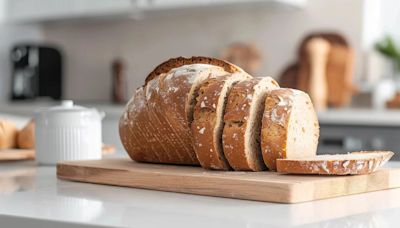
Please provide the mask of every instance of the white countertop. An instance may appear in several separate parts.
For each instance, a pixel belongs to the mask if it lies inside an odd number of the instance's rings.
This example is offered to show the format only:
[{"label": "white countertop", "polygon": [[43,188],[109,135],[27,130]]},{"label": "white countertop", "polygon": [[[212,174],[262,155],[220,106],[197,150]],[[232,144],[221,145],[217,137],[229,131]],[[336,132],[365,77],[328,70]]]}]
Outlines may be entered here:
[{"label": "white countertop", "polygon": [[[394,227],[399,223],[400,207],[400,189],[395,189],[291,205],[219,198],[128,188],[98,185],[64,181],[56,179],[55,167],[36,167],[34,162],[0,163],[0,227],[12,228],[17,227],[28,227],[32,228],[41,227],[90,227],[94,226],[121,227],[146,227],[150,228],[169,227],[197,227],[201,228],[228,227],[232,228],[239,227],[342,227]],[[400,162],[392,162],[388,165],[400,167]]]}]

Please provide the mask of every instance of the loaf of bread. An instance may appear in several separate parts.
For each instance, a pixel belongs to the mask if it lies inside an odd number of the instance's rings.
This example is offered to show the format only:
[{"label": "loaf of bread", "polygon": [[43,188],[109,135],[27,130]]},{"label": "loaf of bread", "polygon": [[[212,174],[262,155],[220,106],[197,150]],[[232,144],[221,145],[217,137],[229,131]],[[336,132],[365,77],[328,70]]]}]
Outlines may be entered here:
[{"label": "loaf of bread", "polygon": [[35,124],[33,120],[31,120],[25,127],[18,132],[17,143],[18,148],[25,149],[34,149],[35,147]]},{"label": "loaf of bread", "polygon": [[264,110],[264,103],[267,93],[273,89],[279,88],[278,83],[270,77],[266,77],[262,78],[255,78],[237,83],[230,92],[224,117],[225,125],[222,136],[224,152],[226,157],[233,169],[238,170],[260,171],[265,169],[265,167],[260,148],[260,141],[261,121]]},{"label": "loaf of bread", "polygon": [[123,115],[120,121],[120,135],[122,143],[130,156],[134,160],[144,162],[178,164],[195,165],[199,164],[193,146],[193,139],[190,126],[193,119],[193,109],[196,102],[196,97],[202,82],[208,79],[230,74],[236,72],[243,72],[240,68],[220,60],[202,57],[194,57],[189,59],[183,58],[172,59],[159,65],[147,78],[144,86],[137,89],[134,95],[127,105]]},{"label": "loaf of bread", "polygon": [[311,101],[307,94],[298,90],[281,88],[281,89],[274,90],[267,94],[264,113],[262,120],[261,141],[261,146],[263,158],[266,165],[270,170],[276,170],[276,159],[283,158],[292,158],[311,157],[316,155],[319,135],[319,123]]},{"label": "loaf of bread", "polygon": [[221,140],[224,123],[223,119],[226,101],[230,90],[236,82],[251,78],[247,74],[239,73],[235,73],[235,74],[209,79],[204,82],[200,88],[197,98],[197,102],[194,110],[192,126],[192,132],[194,139],[194,146],[197,157],[202,167],[208,169],[229,170],[230,166],[225,158]]},{"label": "loaf of bread", "polygon": [[254,78],[235,65],[217,59],[202,57],[183,58],[179,57],[165,62],[156,67],[145,80],[145,84],[136,90],[127,105],[119,123],[119,130],[122,143],[131,158],[136,161],[143,162],[188,165],[200,165],[206,169],[258,171],[269,169],[287,173],[304,174],[327,174],[334,175],[363,174],[373,172],[394,154],[390,152],[352,153],[348,155],[316,155],[319,133],[319,126],[317,116],[310,99],[306,93],[298,90],[282,88],[270,77]]},{"label": "loaf of bread", "polygon": [[295,174],[308,174],[331,175],[346,175],[365,174],[372,173],[388,161],[394,154],[392,151],[363,151],[359,152],[354,152],[346,154],[330,155],[321,155],[295,159],[277,159],[277,171],[279,172]]},{"label": "loaf of bread", "polygon": [[16,143],[18,132],[18,130],[16,126],[13,122],[3,119],[0,119],[0,149],[5,149],[14,148],[16,147]]}]

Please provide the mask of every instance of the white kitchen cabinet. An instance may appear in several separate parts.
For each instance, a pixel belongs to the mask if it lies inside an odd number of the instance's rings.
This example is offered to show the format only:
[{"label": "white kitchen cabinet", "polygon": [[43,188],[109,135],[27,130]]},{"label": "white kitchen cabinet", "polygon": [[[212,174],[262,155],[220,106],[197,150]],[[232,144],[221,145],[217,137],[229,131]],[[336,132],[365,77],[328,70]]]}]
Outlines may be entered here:
[{"label": "white kitchen cabinet", "polygon": [[41,1],[33,0],[8,0],[3,4],[5,14],[4,19],[8,22],[38,22],[58,20],[71,19],[89,17],[104,17],[116,15],[128,15],[131,11],[133,1],[127,0],[39,0]]},{"label": "white kitchen cabinet", "polygon": [[323,154],[346,153],[350,151],[371,150],[390,150],[396,152],[392,160],[400,160],[400,153],[398,153],[400,146],[399,136],[400,132],[400,111],[396,110],[384,110],[362,109],[333,109],[318,113],[318,116],[320,124],[320,135],[318,149],[318,154]]},{"label": "white kitchen cabinet", "polygon": [[200,7],[217,6],[245,4],[252,4],[256,3],[261,4],[272,4],[288,6],[298,8],[304,7],[306,0],[189,0],[191,1],[185,0],[138,0],[137,3],[138,7],[143,10],[157,10],[172,9],[187,8]]},{"label": "white kitchen cabinet", "polygon": [[116,17],[121,18],[126,17],[137,18],[136,15],[141,15],[151,11],[156,11],[175,10],[191,8],[203,8],[221,6],[238,6],[252,4],[260,4],[266,7],[271,6],[283,6],[293,8],[302,8],[305,4],[307,0],[39,0],[1,0],[4,2],[2,5],[4,13],[4,21],[14,23],[47,22],[83,18],[95,18]]}]

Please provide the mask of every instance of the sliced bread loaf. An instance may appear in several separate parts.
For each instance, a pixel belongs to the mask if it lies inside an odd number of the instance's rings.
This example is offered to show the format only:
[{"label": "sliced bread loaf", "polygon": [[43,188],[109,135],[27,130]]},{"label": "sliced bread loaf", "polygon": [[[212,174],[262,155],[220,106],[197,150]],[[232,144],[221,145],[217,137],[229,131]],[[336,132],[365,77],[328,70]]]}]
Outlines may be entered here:
[{"label": "sliced bread loaf", "polygon": [[320,155],[312,157],[293,159],[277,159],[277,171],[280,172],[294,174],[309,174],[332,175],[344,175],[367,174],[373,172],[388,161],[395,153],[388,151],[363,151],[361,152],[354,152],[346,154],[328,155]]},{"label": "sliced bread loaf", "polygon": [[263,158],[266,165],[270,170],[276,170],[276,159],[283,158],[295,158],[315,156],[319,137],[319,125],[317,117],[310,99],[308,95],[302,91],[291,89],[282,89],[270,91],[267,96],[265,102],[265,109],[262,121],[261,140],[261,145]]},{"label": "sliced bread loaf", "polygon": [[246,170],[259,171],[265,169],[260,149],[260,140],[261,120],[264,109],[264,103],[267,92],[273,89],[279,88],[278,83],[269,77],[263,77],[261,78],[255,78],[237,83],[232,89],[229,95],[226,107],[224,118],[225,124],[222,137],[224,154],[232,168],[236,170]]},{"label": "sliced bread loaf", "polygon": [[233,73],[235,74],[215,78],[211,78],[205,81],[200,88],[198,93],[196,105],[194,109],[193,120],[191,127],[194,140],[194,148],[198,159],[202,167],[207,169],[226,170],[231,169],[225,158],[223,151],[221,138],[224,125],[223,117],[228,94],[232,86],[239,81],[250,78],[247,74],[239,73]]},{"label": "sliced bread loaf", "polygon": [[230,74],[221,67],[207,64],[190,64],[171,69],[169,72],[162,73],[151,79],[142,87],[137,90],[132,98],[128,103],[124,113],[120,121],[120,136],[122,143],[130,156],[134,160],[144,162],[179,164],[198,165],[199,163],[193,148],[193,142],[190,127],[193,116],[193,108],[199,87],[203,81],[209,78]]}]

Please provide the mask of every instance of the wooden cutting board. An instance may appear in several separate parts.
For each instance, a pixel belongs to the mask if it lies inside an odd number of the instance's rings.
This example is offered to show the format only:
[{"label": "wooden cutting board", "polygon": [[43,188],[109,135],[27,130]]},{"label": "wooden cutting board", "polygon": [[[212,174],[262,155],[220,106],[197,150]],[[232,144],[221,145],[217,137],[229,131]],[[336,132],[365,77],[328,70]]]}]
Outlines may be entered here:
[{"label": "wooden cutting board", "polygon": [[286,203],[295,203],[355,194],[400,187],[400,168],[394,169],[381,169],[370,175],[346,176],[308,176],[279,174],[275,172],[241,172],[211,171],[196,167],[137,163],[127,159],[120,158],[90,161],[80,161],[62,162],[57,165],[57,175],[59,179],[91,183],[157,190],[183,193],[262,201]]}]

